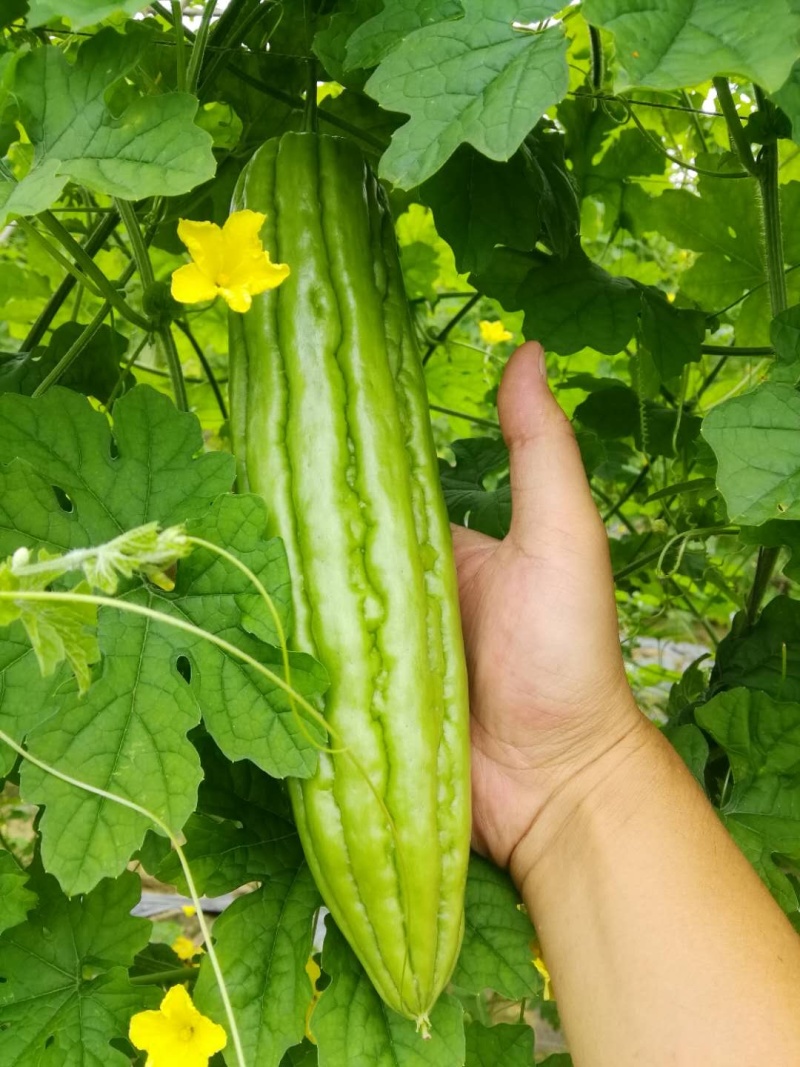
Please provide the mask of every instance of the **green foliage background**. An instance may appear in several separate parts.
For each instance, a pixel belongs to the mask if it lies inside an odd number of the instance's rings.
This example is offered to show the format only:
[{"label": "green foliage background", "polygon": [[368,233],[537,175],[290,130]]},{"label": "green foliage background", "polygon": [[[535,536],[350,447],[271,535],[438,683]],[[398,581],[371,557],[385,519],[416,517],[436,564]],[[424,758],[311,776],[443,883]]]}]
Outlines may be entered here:
[{"label": "green foliage background", "polygon": [[[260,577],[289,625],[288,569],[280,541],[265,539],[263,503],[234,489],[227,423],[225,305],[176,307],[166,294],[170,273],[186,260],[175,230],[179,217],[224,222],[239,171],[264,139],[311,125],[357,141],[387,185],[423,358],[444,489],[452,519],[502,537],[510,520],[507,457],[496,420],[496,385],[515,342],[534,337],[546,344],[552,386],[574,423],[591,486],[608,527],[626,660],[637,697],[670,738],[793,923],[800,928],[800,597],[800,393],[800,10],[792,0],[663,1],[589,0],[566,7],[544,0],[214,0],[201,4],[60,0],[3,0],[0,16],[0,558],[23,545],[59,553],[101,543],[145,522],[176,523],[232,552]],[[182,832],[199,891],[216,895],[257,884],[219,919],[214,934],[250,1065],[447,1067],[570,1062],[557,1046],[558,1015],[533,964],[535,935],[506,876],[476,857],[469,878],[466,943],[450,990],[435,1008],[431,1043],[385,1009],[330,918],[321,957],[321,995],[304,1039],[313,992],[304,965],[319,948],[319,898],[304,862],[281,779],[314,773],[316,747],[297,726],[285,695],[230,654],[164,626],[102,608],[85,659],[94,680],[82,696],[64,665],[44,677],[20,619],[0,630],[0,728],[43,761],[152,810],[175,832]],[[7,802],[35,805],[36,849],[2,822],[0,873],[0,1063],[12,1065],[141,1062],[125,1040],[130,1014],[156,1004],[171,981],[188,980],[201,1010],[226,1023],[211,968],[183,968],[151,925],[128,914],[140,890],[128,861],[185,892],[175,855],[141,815],[78,790],[1,750]],[[131,578],[121,597],[210,630],[266,666],[281,663],[274,622],[233,565],[202,551],[178,563],[174,592]],[[320,699],[328,682],[320,665],[293,652],[292,678],[305,697]],[[501,319],[514,340],[487,345],[479,323]]]}]

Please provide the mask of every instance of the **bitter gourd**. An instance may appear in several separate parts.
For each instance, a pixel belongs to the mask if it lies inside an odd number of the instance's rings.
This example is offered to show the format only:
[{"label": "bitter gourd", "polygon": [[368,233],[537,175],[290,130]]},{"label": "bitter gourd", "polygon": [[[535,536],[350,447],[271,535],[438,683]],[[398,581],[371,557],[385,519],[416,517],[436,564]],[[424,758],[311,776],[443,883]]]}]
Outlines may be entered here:
[{"label": "bitter gourd", "polygon": [[230,359],[231,423],[241,486],[262,495],[268,503],[272,531],[285,541],[292,576],[295,644],[320,658],[332,678],[324,712],[333,732],[314,778],[289,781],[293,807],[305,853],[323,898],[387,1005],[426,1028],[429,1011],[451,975],[462,939],[464,890],[470,838],[469,756],[467,686],[450,534],[440,488],[423,376],[402,280],[393,226],[382,189],[351,141],[309,133],[291,133],[265,143],[244,168],[233,205],[266,213],[263,239],[273,258],[291,265],[291,275],[280,288],[256,297],[248,314],[231,316]]}]

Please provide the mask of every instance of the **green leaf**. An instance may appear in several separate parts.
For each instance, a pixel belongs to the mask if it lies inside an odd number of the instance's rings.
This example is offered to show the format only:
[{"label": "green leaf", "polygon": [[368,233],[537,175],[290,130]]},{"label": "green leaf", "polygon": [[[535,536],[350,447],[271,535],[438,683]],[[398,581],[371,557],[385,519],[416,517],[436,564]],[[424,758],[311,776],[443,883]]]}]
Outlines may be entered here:
[{"label": "green leaf", "polygon": [[468,145],[461,145],[439,171],[420,188],[421,199],[433,209],[437,230],[452,247],[459,271],[481,271],[496,244],[502,244],[524,251],[534,248],[540,232],[539,201],[543,191],[541,173],[535,169],[530,152],[523,145],[505,164],[489,159]]},{"label": "green leaf", "polygon": [[[185,848],[199,892],[212,896],[225,894],[249,882],[262,881],[277,873],[297,870],[302,863],[302,851],[293,818],[288,796],[282,783],[268,776],[247,760],[229,762],[208,736],[195,736],[195,744],[200,753],[204,776],[199,793],[197,813],[191,816],[184,829],[186,839]],[[188,891],[176,856],[172,851],[154,872],[160,880],[176,885],[184,892]]]},{"label": "green leaf", "polygon": [[[128,338],[104,323],[89,343],[82,350],[78,358],[60,379],[60,385],[96,398],[105,404],[117,387],[121,374],[123,378],[121,388],[123,392],[134,382],[129,372],[121,372],[120,363],[128,347]],[[53,331],[47,346],[39,346],[31,353],[19,353],[0,357],[0,391],[30,395],[72,346],[83,331],[83,324],[68,321]]]},{"label": "green leaf", "polygon": [[[636,198],[636,224],[639,231],[660,233],[680,247],[700,253],[679,276],[682,291],[706,308],[721,308],[764,280],[758,237],[759,219],[755,179],[723,180],[703,175],[698,179],[697,194],[684,189],[666,191],[656,198],[640,193]],[[709,168],[718,164],[719,156],[700,156],[697,162]]]},{"label": "green leaf", "polygon": [[497,298],[507,310],[525,310],[524,330],[526,337],[538,339],[548,348],[564,355],[589,347],[611,354],[619,352],[634,334],[641,306],[641,286],[630,278],[613,276],[592,261],[579,246],[575,246],[564,260],[537,252],[529,257],[504,249],[497,250],[485,272],[469,279],[479,290]]},{"label": "green leaf", "polygon": [[438,231],[452,247],[459,270],[481,272],[488,264],[494,247],[499,244],[521,251],[530,251],[541,238],[558,251],[564,250],[577,233],[578,223],[574,191],[563,159],[563,136],[553,131],[542,131],[537,135],[530,135],[509,161],[502,163],[489,159],[468,145],[461,145],[442,168],[420,188],[420,198],[433,209]]},{"label": "green leaf", "polygon": [[740,686],[763,690],[777,700],[800,701],[800,602],[785,596],[777,596],[767,604],[754,626],[742,630],[741,619],[737,618],[731,631],[720,643],[717,650],[715,672],[712,680],[715,684],[730,688]]},{"label": "green leaf", "polygon": [[534,1033],[529,1026],[522,1024],[518,1025],[502,1024],[487,1027],[478,1022],[472,1022],[465,1027],[466,1041],[466,1054],[465,1067],[528,1067],[533,1061]]},{"label": "green leaf", "polygon": [[328,916],[321,969],[332,978],[314,1011],[311,1025],[317,1041],[320,1067],[383,1067],[462,1067],[465,1053],[463,1011],[458,1001],[446,994],[440,997],[430,1016],[431,1038],[423,1041],[413,1022],[386,1008],[343,936]]},{"label": "green leaf", "polygon": [[800,703],[778,702],[766,693],[737,687],[720,694],[695,711],[698,723],[713,736],[727,753],[736,785],[723,811],[726,824],[747,856],[753,863],[785,910],[798,910],[797,895],[785,875],[773,860],[773,854],[781,854],[796,863],[800,858]]},{"label": "green leaf", "polygon": [[72,30],[80,30],[87,26],[94,25],[111,15],[123,13],[130,15],[135,14],[149,5],[143,0],[28,0],[29,7],[28,26],[38,26],[53,19],[62,18],[68,19]]},{"label": "green leaf", "polygon": [[511,515],[511,496],[509,484],[501,484],[498,488],[487,489],[484,484],[489,477],[503,471],[508,465],[508,452],[503,440],[483,437],[454,441],[451,446],[455,459],[453,466],[440,459],[440,475],[445,501],[451,521],[480,531],[494,537],[501,538],[509,531]]},{"label": "green leaf", "polygon": [[279,1067],[317,1067],[318,1059],[316,1046],[305,1038],[301,1045],[288,1049]]},{"label": "green leaf", "polygon": [[37,902],[37,894],[27,886],[29,874],[8,851],[0,849],[0,933],[25,921],[27,915]]},{"label": "green leaf", "polygon": [[529,919],[522,909],[518,895],[508,874],[474,853],[470,859],[465,906],[465,931],[463,944],[452,980],[455,986],[477,995],[491,989],[512,1000],[536,996],[542,991],[542,980],[533,964],[532,943],[535,935]]},{"label": "green leaf", "polygon": [[586,0],[583,13],[590,23],[605,28],[614,34],[617,58],[633,83],[660,89],[670,89],[695,85],[719,74],[728,74],[756,82],[770,90],[778,89],[787,77],[797,55],[795,39],[800,29],[800,11],[788,0],[763,0],[758,9],[758,22],[754,24],[752,6],[745,0],[729,0],[721,6],[716,0],[662,0],[656,8],[647,0]]},{"label": "green leaf", "polygon": [[[228,985],[247,1060],[262,1067],[277,1067],[287,1049],[301,1041],[304,1033],[306,1013],[312,998],[312,989],[305,967],[311,952],[314,927],[313,918],[321,900],[308,867],[304,864],[297,869],[274,874],[258,890],[237,900],[214,924],[215,947]],[[203,961],[195,990],[195,1002],[200,1011],[226,1026],[226,1018],[215,977],[206,957]]]},{"label": "green leaf", "polygon": [[698,723],[720,743],[728,755],[735,781],[768,775],[794,775],[800,773],[800,704],[793,702],[778,702],[765,692],[739,687],[719,694],[696,710],[695,715]]},{"label": "green leaf", "polygon": [[138,1011],[157,1006],[158,996],[156,990],[130,985],[126,971],[137,953],[147,944],[151,923],[128,914],[140,896],[140,879],[127,872],[115,881],[104,881],[89,895],[68,900],[49,876],[38,876],[35,882],[40,904],[27,921],[0,936],[0,1061],[7,1067],[32,1067],[45,1063],[62,1064],[66,1067],[126,1067],[130,1058],[109,1044],[125,1036],[131,1016]]},{"label": "green leaf", "polygon": [[412,32],[429,25],[458,17],[463,13],[463,7],[459,0],[386,0],[382,11],[362,23],[349,38],[346,45],[345,70],[374,67]]},{"label": "green leaf", "polygon": [[104,96],[135,66],[152,35],[138,24],[124,36],[107,27],[81,45],[74,64],[69,63],[60,47],[42,46],[21,57],[16,65],[14,89],[28,136],[35,147],[34,165],[19,183],[0,177],[0,224],[13,215],[35,215],[54,203],[69,180],[81,183],[92,191],[133,200],[156,195],[175,195],[183,193],[211,177],[215,169],[211,136],[193,123],[198,100],[182,92],[135,99],[118,117],[111,113]]},{"label": "green leaf", "polygon": [[205,511],[215,497],[229,489],[233,479],[233,457],[220,453],[202,453],[202,436],[198,420],[191,414],[177,412],[169,398],[146,386],[138,386],[115,403],[113,434],[106,418],[75,392],[55,387],[36,400],[12,395],[0,395],[0,464],[9,464],[0,470],[0,555],[10,555],[20,544],[43,545],[53,552],[103,543],[130,529],[155,520],[165,526],[181,523]]},{"label": "green leaf", "polygon": [[687,364],[701,360],[701,345],[706,331],[706,317],[702,311],[690,309],[675,308],[658,294],[648,292],[642,302],[641,335],[642,341],[651,356],[663,382],[681,374]]},{"label": "green leaf", "polygon": [[773,319],[770,325],[770,339],[778,359],[787,363],[792,363],[800,359],[800,305],[795,305],[778,314]]},{"label": "green leaf", "polygon": [[0,29],[3,29],[10,25],[27,14],[28,10],[28,3],[24,0],[5,0],[2,12],[0,12]]},{"label": "green leaf", "polygon": [[705,769],[709,755],[709,746],[701,731],[694,724],[689,723],[682,725],[665,727],[663,731],[665,735],[684,761],[699,785],[705,790]]},{"label": "green leaf", "polygon": [[702,432],[718,459],[717,485],[726,502],[731,522],[758,525],[771,519],[800,519],[800,394],[790,385],[766,382],[744,395],[732,398],[717,406],[705,417]]},{"label": "green leaf", "polygon": [[402,188],[411,188],[433,175],[464,141],[494,160],[508,159],[548,108],[559,101],[567,91],[566,39],[559,25],[535,33],[514,27],[515,20],[527,22],[546,18],[559,8],[554,0],[464,0],[465,17],[415,30],[382,61],[365,88],[386,109],[411,115],[410,120],[396,132],[381,162],[380,175]]},{"label": "green leaf", "polygon": [[[285,694],[251,668],[207,642],[139,617],[104,608],[99,615],[99,642],[105,656],[101,675],[83,699],[64,687],[54,698],[47,689],[37,703],[23,695],[26,678],[35,694],[41,684],[31,656],[19,662],[20,638],[12,632],[0,645],[0,662],[7,670],[0,680],[0,723],[18,739],[28,734],[31,751],[70,774],[147,806],[178,831],[194,809],[200,770],[197,754],[185,737],[203,715],[208,728],[231,759],[252,759],[273,774],[308,776],[317,762],[316,725],[299,726]],[[37,400],[0,396],[0,460],[19,458],[0,472],[1,543],[8,551],[22,542],[60,550],[100,542],[149,520],[170,524],[190,520],[230,484],[233,458],[222,454],[200,454],[202,440],[195,416],[178,413],[167,398],[146,387],[137,387],[115,404],[113,438],[107,420],[76,394],[56,388]],[[22,774],[25,795],[47,805],[42,824],[44,862],[72,892],[89,889],[102,875],[118,872],[141,842],[148,825],[142,817],[109,801],[79,791],[27,765]],[[205,549],[198,549],[178,566],[174,591],[169,594],[142,583],[126,594],[127,599],[213,631],[282,675],[280,654],[270,613],[239,569]],[[191,533],[225,546],[253,569],[271,592],[284,627],[290,628],[288,570],[281,542],[262,538],[267,518],[263,502],[252,496],[222,496],[204,518],[188,525]],[[309,697],[322,692],[325,675],[309,656],[291,654],[292,682]]]}]

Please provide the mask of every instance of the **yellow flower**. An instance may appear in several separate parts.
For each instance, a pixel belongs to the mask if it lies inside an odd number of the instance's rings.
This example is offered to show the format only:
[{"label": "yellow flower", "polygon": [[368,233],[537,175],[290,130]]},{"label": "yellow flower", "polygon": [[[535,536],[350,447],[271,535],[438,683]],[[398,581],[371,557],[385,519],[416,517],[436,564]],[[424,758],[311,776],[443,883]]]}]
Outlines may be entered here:
[{"label": "yellow flower", "polygon": [[184,915],[190,918],[196,916],[196,908],[192,905],[182,905],[181,909]]},{"label": "yellow flower", "polygon": [[321,969],[313,957],[310,956],[305,966],[305,971],[309,978],[312,991],[312,997],[307,1008],[305,1024],[305,1037],[312,1043],[316,1045],[316,1040],[311,1030],[311,1019],[312,1015],[321,995],[321,993],[317,987],[317,983],[321,975]]},{"label": "yellow flower", "polygon": [[200,946],[195,945],[193,941],[187,937],[183,936],[178,936],[172,944],[172,949],[181,960],[185,961],[189,961],[195,956],[204,952],[204,949]]},{"label": "yellow flower", "polygon": [[225,1047],[227,1039],[224,1029],[200,1013],[195,1007],[185,987],[177,985],[170,988],[163,999],[158,1011],[145,1011],[132,1016],[128,1036],[135,1048],[149,1052],[145,1067],[207,1067],[210,1057]]},{"label": "yellow flower", "polygon": [[221,294],[233,311],[246,312],[250,307],[254,295],[276,287],[288,277],[290,270],[286,264],[272,264],[269,253],[264,250],[259,234],[266,216],[250,209],[231,213],[222,228],[212,222],[181,219],[178,225],[178,235],[189,251],[193,262],[177,269],[172,275],[171,294],[176,301],[183,303],[195,303],[214,299]]},{"label": "yellow flower", "polygon": [[547,968],[540,955],[533,959],[533,963],[536,969],[542,977],[544,982],[543,999],[548,1001],[553,999],[551,981],[551,977]]},{"label": "yellow flower", "polygon": [[514,334],[508,331],[500,320],[495,321],[481,320],[479,323],[480,334],[483,341],[488,344],[495,344],[501,342],[510,340]]}]

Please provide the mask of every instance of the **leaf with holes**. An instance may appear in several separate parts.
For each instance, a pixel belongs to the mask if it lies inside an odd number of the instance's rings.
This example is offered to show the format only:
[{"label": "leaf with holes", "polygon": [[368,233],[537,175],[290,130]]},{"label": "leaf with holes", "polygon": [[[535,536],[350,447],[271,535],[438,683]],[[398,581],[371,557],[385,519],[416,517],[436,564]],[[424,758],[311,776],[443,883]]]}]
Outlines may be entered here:
[{"label": "leaf with holes", "polygon": [[340,1067],[345,1063],[350,1067],[463,1067],[465,1052],[463,1010],[458,1001],[446,994],[441,996],[430,1016],[431,1038],[423,1041],[413,1022],[386,1008],[339,930],[328,916],[321,968],[331,979],[313,1013],[311,1027],[318,1044],[319,1067]]},{"label": "leaf with holes", "polygon": [[407,190],[433,175],[464,141],[493,160],[507,160],[548,108],[562,99],[568,88],[565,35],[559,25],[534,32],[518,24],[547,18],[561,7],[555,0],[464,0],[464,17],[423,27],[407,35],[400,45],[384,58],[365,88],[386,109],[411,115],[409,120],[394,135],[380,165],[381,176]]},{"label": "leaf with holes", "polygon": [[[202,717],[219,746],[232,760],[249,758],[272,774],[306,776],[314,771],[320,734],[315,724],[300,724],[284,691],[228,651],[151,619],[107,608],[99,611],[98,638],[104,657],[101,673],[83,698],[58,675],[41,705],[26,701],[25,682],[41,687],[32,658],[23,654],[13,632],[0,645],[0,661],[9,664],[0,679],[0,725],[20,739],[27,734],[30,751],[67,773],[148,807],[177,832],[194,809],[201,774],[198,756],[186,736]],[[119,400],[114,410],[113,438],[107,420],[76,395],[57,389],[36,400],[8,396],[0,398],[0,459],[18,457],[0,470],[6,546],[42,544],[56,550],[107,540],[112,533],[153,520],[169,524],[187,520],[189,533],[225,547],[250,567],[270,591],[284,628],[290,625],[288,570],[281,542],[263,539],[266,516],[263,502],[252,496],[221,496],[203,519],[192,518],[231,482],[231,456],[202,454],[199,426],[193,416],[178,413],[169,400],[146,387],[138,387]],[[27,764],[22,771],[22,788],[27,798],[46,805],[41,827],[43,862],[70,892],[86,891],[105,875],[118,873],[141,842],[148,825],[143,817],[112,802],[76,789]],[[172,593],[135,582],[123,598],[131,604],[161,612],[183,624],[205,628],[280,675],[283,670],[272,616],[243,573],[208,549],[200,548],[179,564]],[[327,683],[323,671],[309,656],[291,655],[292,683],[309,697],[320,693]]]},{"label": "leaf with holes", "polygon": [[521,908],[519,897],[508,874],[474,853],[471,857],[466,891],[464,940],[452,982],[460,989],[477,995],[489,988],[512,1000],[536,996],[542,991],[542,980],[533,964],[532,943],[535,935],[529,919]]},{"label": "leaf with holes", "polygon": [[[264,1067],[277,1067],[287,1049],[302,1040],[313,991],[305,967],[311,953],[314,928],[313,918],[322,901],[308,868],[302,861],[298,868],[277,873],[264,882],[260,889],[239,899],[214,923],[214,938],[219,960],[231,988],[231,997],[248,1062]],[[203,962],[195,990],[195,1003],[203,1013],[225,1025],[225,1014],[213,972],[206,958]]]},{"label": "leaf with holes", "polygon": [[34,1064],[50,1063],[73,1067],[123,1067],[130,1062],[128,1055],[111,1046],[126,1035],[130,1017],[138,1011],[157,1006],[159,998],[156,989],[131,985],[126,972],[136,954],[147,944],[152,924],[129,914],[141,895],[139,877],[127,872],[115,881],[104,881],[90,894],[70,900],[62,894],[53,878],[38,873],[33,879],[40,903],[27,921],[0,936],[0,1061],[6,1067],[30,1067]]}]

